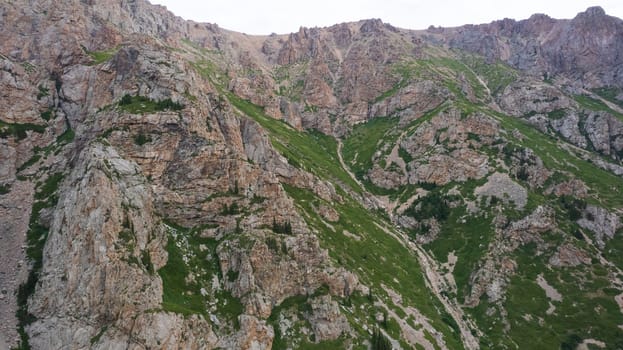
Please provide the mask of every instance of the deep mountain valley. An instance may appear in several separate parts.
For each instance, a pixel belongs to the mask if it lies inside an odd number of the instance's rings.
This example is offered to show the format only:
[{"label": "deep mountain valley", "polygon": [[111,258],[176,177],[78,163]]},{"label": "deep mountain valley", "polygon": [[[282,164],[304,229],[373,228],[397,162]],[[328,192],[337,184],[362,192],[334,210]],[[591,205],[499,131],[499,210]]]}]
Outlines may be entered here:
[{"label": "deep mountain valley", "polygon": [[554,19],[540,13],[521,21],[508,19],[453,28],[401,29],[374,18],[322,28],[305,28],[288,35],[252,36],[181,18],[145,0],[13,0],[0,2],[0,346],[20,349],[623,349],[623,21],[594,6],[572,19]]}]

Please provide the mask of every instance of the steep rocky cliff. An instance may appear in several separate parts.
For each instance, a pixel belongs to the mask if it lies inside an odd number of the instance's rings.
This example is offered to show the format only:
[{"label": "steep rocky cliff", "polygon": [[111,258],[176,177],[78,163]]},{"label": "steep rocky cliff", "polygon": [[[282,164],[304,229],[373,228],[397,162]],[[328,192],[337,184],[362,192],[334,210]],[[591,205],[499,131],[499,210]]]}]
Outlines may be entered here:
[{"label": "steep rocky cliff", "polygon": [[623,158],[623,22],[593,7],[571,20],[556,20],[540,14],[523,21],[505,20],[482,25],[411,31],[371,19],[324,28],[303,28],[289,35],[251,36],[177,18],[164,8],[144,1],[18,0],[0,4],[0,244],[0,342],[19,349],[200,349],[375,348],[387,342],[395,348],[573,348],[583,342],[614,349],[623,345],[621,230]]}]

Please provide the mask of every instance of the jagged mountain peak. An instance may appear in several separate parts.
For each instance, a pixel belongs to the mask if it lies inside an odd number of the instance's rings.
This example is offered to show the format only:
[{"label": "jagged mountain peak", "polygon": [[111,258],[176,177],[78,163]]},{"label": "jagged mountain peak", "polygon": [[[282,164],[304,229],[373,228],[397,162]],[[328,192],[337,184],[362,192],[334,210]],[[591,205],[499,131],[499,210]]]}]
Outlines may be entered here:
[{"label": "jagged mountain peak", "polygon": [[606,16],[606,12],[605,11],[602,7],[598,6],[594,6],[586,9],[586,11],[579,13],[578,16],[586,16],[593,17],[597,18]]},{"label": "jagged mountain peak", "polygon": [[557,20],[544,15],[455,28],[399,29],[374,18],[322,28],[304,28],[287,35],[252,36],[182,19],[146,1],[23,1],[0,3],[0,238],[0,320],[0,340],[21,348],[164,349],[417,348],[431,349],[530,348],[621,347],[622,299],[623,97],[620,21],[592,8],[570,20]]}]

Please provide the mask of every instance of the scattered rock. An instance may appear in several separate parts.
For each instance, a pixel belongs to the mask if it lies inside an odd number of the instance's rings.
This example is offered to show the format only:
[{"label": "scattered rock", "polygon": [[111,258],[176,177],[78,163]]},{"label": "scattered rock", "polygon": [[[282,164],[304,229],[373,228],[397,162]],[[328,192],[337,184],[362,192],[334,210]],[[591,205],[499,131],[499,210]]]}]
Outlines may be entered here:
[{"label": "scattered rock", "polygon": [[318,207],[317,212],[325,219],[330,222],[338,222],[340,218],[339,214],[336,210],[329,206],[322,204]]},{"label": "scattered rock", "polygon": [[561,294],[553,287],[548,283],[542,275],[543,274],[539,274],[537,277],[536,281],[539,286],[545,291],[546,297],[552,301],[561,302],[563,298]]},{"label": "scattered rock", "polygon": [[587,265],[591,264],[591,259],[587,252],[568,243],[559,246],[557,251],[553,254],[549,260],[549,264],[555,267],[572,267],[577,266],[582,264]]},{"label": "scattered rock", "polygon": [[578,198],[585,198],[588,194],[588,189],[585,183],[578,179],[572,179],[549,187],[543,192],[548,195],[552,193],[558,197],[565,196],[570,196]]},{"label": "scattered rock", "polygon": [[350,326],[347,319],[340,311],[338,304],[329,295],[319,296],[308,301],[311,307],[311,313],[307,315],[307,319],[310,323],[315,336],[316,341],[335,340],[343,334],[350,332]]},{"label": "scattered rock", "polygon": [[495,197],[505,203],[513,202],[518,210],[520,210],[524,208],[527,202],[527,190],[512,180],[507,174],[496,172],[489,176],[486,183],[474,190],[474,194],[479,197]]},{"label": "scattered rock", "polygon": [[603,249],[606,241],[614,237],[615,234],[622,226],[620,219],[617,215],[603,208],[592,205],[588,205],[585,210],[583,217],[577,221],[578,225],[593,232],[595,236],[595,242],[600,249]]}]

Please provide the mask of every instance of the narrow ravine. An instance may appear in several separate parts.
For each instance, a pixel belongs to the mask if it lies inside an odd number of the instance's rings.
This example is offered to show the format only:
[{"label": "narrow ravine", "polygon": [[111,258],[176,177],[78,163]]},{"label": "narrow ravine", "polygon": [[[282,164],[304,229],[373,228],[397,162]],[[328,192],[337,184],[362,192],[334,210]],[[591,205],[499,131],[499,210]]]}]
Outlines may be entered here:
[{"label": "narrow ravine", "polygon": [[434,260],[426,251],[416,244],[409,240],[406,234],[394,228],[398,232],[399,236],[395,235],[388,227],[379,226],[384,231],[396,239],[405,247],[417,253],[418,261],[423,270],[426,285],[443,305],[446,311],[454,320],[459,328],[462,341],[466,349],[472,350],[480,348],[479,342],[472,332],[473,329],[476,334],[481,334],[476,325],[470,320],[466,316],[463,310],[456,301],[445,296],[442,292],[447,289],[446,285],[446,281]]},{"label": "narrow ravine", "polygon": [[[447,289],[446,281],[442,273],[438,270],[438,265],[432,257],[421,247],[409,240],[408,236],[395,227],[393,231],[383,225],[377,225],[384,231],[402,244],[406,248],[415,252],[424,274],[426,285],[443,305],[446,311],[454,320],[459,328],[462,341],[465,348],[471,350],[480,349],[480,345],[478,340],[472,331],[477,334],[481,334],[477,327],[466,315],[456,300],[447,297],[441,292]],[[370,193],[366,191],[364,186],[356,177],[345,163],[342,156],[342,141],[338,139],[338,146],[337,150],[338,156],[341,166],[355,182],[359,184],[363,191],[371,198],[376,198],[377,203],[386,205],[387,203]],[[391,210],[385,206],[383,207],[391,217]]]},{"label": "narrow ravine", "polygon": [[337,155],[341,166],[354,181],[360,186],[363,191],[365,191],[365,187],[364,186],[350,169],[350,167],[346,166],[346,165],[343,159],[342,152],[343,144],[341,140],[337,139],[338,144],[337,151]]},{"label": "narrow ravine", "polygon": [[423,249],[416,244],[409,241],[408,246],[417,253],[419,262],[423,269],[428,286],[442,303],[447,312],[450,314],[457,324],[460,330],[463,343],[467,349],[478,349],[480,348],[478,339],[472,334],[472,328],[478,334],[480,333],[475,324],[467,318],[463,310],[458,304],[455,299],[447,298],[442,292],[445,288],[446,280],[437,268],[437,265],[432,257],[426,253]]}]

